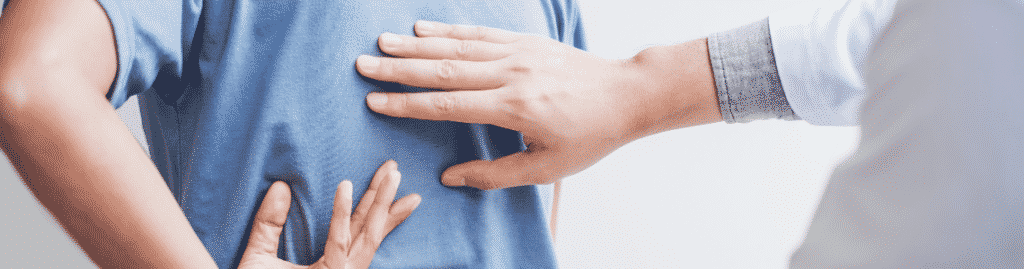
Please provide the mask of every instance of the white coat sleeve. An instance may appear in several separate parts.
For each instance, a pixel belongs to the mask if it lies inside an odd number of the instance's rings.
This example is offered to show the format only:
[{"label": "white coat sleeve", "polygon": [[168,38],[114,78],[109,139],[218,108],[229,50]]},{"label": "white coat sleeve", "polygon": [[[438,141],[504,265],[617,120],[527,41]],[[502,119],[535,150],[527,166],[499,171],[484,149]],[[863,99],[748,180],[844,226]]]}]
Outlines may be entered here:
[{"label": "white coat sleeve", "polygon": [[778,70],[785,96],[796,115],[812,124],[819,125],[848,126],[859,124],[858,111],[865,97],[865,90],[861,70],[874,42],[891,19],[896,0],[866,0],[834,1],[828,0],[814,6],[805,7],[769,16],[770,33]]}]

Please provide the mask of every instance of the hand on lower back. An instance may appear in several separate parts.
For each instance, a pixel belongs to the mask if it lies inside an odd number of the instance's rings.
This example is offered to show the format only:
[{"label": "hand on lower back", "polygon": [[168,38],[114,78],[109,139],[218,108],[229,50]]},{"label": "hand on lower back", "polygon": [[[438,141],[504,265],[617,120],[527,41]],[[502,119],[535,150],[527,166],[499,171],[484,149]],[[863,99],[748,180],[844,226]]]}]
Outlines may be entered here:
[{"label": "hand on lower back", "polygon": [[367,98],[368,107],[376,112],[397,117],[490,124],[522,132],[528,150],[493,161],[478,160],[453,166],[443,173],[442,182],[450,186],[469,186],[482,189],[491,189],[550,183],[589,167],[619,147],[640,137],[659,131],[657,125],[672,113],[670,99],[650,89],[661,86],[664,79],[650,76],[665,73],[672,75],[672,70],[651,70],[635,60],[607,60],[550,39],[480,27],[458,26],[422,21],[416,24],[417,37],[382,34],[378,41],[382,52],[402,58],[384,58],[364,56],[357,60],[357,68],[361,74],[373,79],[447,91],[412,93],[371,93]]},{"label": "hand on lower back", "polygon": [[[368,268],[377,249],[386,235],[409,216],[422,199],[418,195],[413,194],[393,202],[400,180],[396,162],[388,161],[377,171],[370,186],[353,213],[352,208],[352,184],[348,181],[341,182],[336,193],[334,209],[324,253],[320,260],[307,268]],[[238,268],[306,268],[277,258],[278,241],[285,222],[291,201],[289,187],[283,182],[275,182],[268,191],[254,221],[249,241]]]}]

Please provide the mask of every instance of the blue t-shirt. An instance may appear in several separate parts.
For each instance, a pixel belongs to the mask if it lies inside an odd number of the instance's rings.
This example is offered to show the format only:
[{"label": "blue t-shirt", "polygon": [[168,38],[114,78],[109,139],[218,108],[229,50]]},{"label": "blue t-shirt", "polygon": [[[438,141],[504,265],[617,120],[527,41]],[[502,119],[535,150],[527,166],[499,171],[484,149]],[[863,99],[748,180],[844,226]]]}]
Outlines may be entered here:
[{"label": "blue t-shirt", "polygon": [[130,96],[141,93],[140,106],[152,157],[199,238],[221,267],[235,267],[240,259],[257,206],[273,181],[286,181],[293,190],[293,201],[282,237],[280,257],[301,264],[314,263],[323,253],[337,184],[344,179],[353,180],[357,202],[378,166],[388,159],[396,159],[404,178],[397,195],[419,193],[424,199],[416,212],[386,238],[374,259],[374,268],[550,268],[556,265],[539,191],[535,186],[489,191],[441,186],[439,174],[451,165],[481,158],[497,158],[523,149],[520,133],[488,126],[394,118],[374,113],[365,106],[365,95],[371,91],[407,92],[424,90],[360,77],[353,67],[356,57],[363,54],[378,55],[377,36],[385,32],[412,35],[415,20],[480,25],[545,36],[582,48],[584,43],[578,7],[571,0],[512,1],[320,0],[272,1],[170,1],[100,0],[113,26],[119,62],[117,76],[108,97],[116,107]]}]

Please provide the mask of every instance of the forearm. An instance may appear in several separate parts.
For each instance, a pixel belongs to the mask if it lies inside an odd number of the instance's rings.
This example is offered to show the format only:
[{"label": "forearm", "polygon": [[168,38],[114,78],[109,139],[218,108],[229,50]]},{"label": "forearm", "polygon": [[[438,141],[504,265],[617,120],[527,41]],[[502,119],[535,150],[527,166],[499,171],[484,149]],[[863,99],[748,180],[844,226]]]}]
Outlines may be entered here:
[{"label": "forearm", "polygon": [[102,12],[94,1],[14,1],[7,7],[0,22],[0,76],[0,144],[25,183],[37,198],[96,263],[103,267],[156,268],[205,268],[216,267],[155,168],[118,118],[104,96],[116,69],[111,33]]},{"label": "forearm", "polygon": [[794,112],[787,99],[780,79],[767,21],[763,20],[732,30],[715,34],[710,37],[670,46],[657,47],[645,50],[625,63],[641,75],[628,82],[635,86],[631,90],[639,92],[642,100],[637,106],[643,113],[636,113],[645,117],[639,119],[637,130],[642,130],[639,134],[646,135],[668,130],[721,121],[740,123],[763,119],[775,119],[794,120],[800,119]]},{"label": "forearm", "polygon": [[156,170],[103,98],[68,96],[64,98],[47,98],[37,93],[46,92],[29,86],[29,100],[38,100],[43,102],[30,102],[19,110],[6,114],[2,126],[3,148],[28,187],[96,263],[102,266],[151,268],[162,267],[191,268],[214,267],[212,261]]}]

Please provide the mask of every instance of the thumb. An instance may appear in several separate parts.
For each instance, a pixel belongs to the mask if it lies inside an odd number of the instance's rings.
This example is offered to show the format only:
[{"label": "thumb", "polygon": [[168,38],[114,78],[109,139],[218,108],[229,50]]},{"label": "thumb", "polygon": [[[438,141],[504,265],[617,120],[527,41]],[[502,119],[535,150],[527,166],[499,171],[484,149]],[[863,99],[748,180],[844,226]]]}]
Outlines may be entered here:
[{"label": "thumb", "polygon": [[286,220],[291,201],[291,194],[288,185],[281,180],[272,184],[267,193],[255,217],[247,246],[244,254],[263,254],[276,256],[277,253],[280,235]]},{"label": "thumb", "polygon": [[450,167],[442,174],[442,184],[454,187],[467,186],[484,190],[498,189],[537,184],[546,184],[557,180],[556,175],[562,174],[558,167],[551,165],[551,159],[545,150],[532,150],[528,149],[493,161],[477,160],[464,163]]}]

